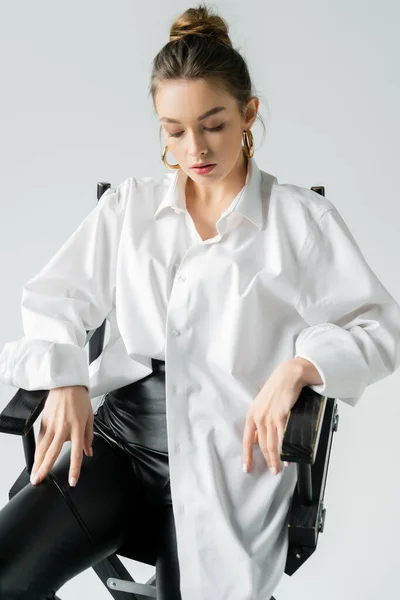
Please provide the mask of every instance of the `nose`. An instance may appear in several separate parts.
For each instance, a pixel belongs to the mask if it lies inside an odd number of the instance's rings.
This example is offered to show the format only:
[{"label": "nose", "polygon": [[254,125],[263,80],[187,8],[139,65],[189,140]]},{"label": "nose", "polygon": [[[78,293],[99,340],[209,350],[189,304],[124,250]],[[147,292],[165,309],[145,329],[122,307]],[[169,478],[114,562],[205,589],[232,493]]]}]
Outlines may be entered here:
[{"label": "nose", "polygon": [[207,154],[207,150],[204,138],[202,135],[198,135],[192,134],[189,139],[189,156],[195,159],[200,156],[203,156]]}]

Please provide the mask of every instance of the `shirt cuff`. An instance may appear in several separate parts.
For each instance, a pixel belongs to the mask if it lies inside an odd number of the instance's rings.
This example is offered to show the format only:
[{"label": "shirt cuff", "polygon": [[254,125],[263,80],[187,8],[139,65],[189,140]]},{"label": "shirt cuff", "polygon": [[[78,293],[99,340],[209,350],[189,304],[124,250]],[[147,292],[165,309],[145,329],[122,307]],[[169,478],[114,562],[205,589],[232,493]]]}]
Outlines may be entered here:
[{"label": "shirt cuff", "polygon": [[23,338],[22,340],[6,343],[0,356],[0,379],[4,384],[27,390],[48,390],[59,387],[79,385],[85,386],[89,391],[89,375],[88,360],[85,349],[80,346],[37,339],[29,339]]},{"label": "shirt cuff", "polygon": [[323,383],[314,385],[308,385],[309,388],[322,395],[327,397],[340,399],[351,406],[355,406],[362,395],[369,382],[369,366],[354,338],[342,328],[332,323],[324,323],[319,325],[309,327],[300,332],[295,344],[295,357],[300,357],[310,361],[318,371]]}]

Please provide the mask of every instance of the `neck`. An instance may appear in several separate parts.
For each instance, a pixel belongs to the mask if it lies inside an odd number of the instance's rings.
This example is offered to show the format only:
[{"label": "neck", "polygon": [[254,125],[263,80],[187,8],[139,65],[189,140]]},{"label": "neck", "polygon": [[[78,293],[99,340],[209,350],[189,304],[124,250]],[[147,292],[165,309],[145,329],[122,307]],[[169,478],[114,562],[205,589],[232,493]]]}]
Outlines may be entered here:
[{"label": "neck", "polygon": [[191,203],[191,205],[210,210],[214,208],[218,209],[230,204],[230,203],[244,186],[247,174],[248,164],[248,159],[242,150],[239,156],[237,162],[231,171],[227,174],[223,180],[216,184],[204,185],[200,185],[195,182],[188,176],[185,190],[187,204]]}]

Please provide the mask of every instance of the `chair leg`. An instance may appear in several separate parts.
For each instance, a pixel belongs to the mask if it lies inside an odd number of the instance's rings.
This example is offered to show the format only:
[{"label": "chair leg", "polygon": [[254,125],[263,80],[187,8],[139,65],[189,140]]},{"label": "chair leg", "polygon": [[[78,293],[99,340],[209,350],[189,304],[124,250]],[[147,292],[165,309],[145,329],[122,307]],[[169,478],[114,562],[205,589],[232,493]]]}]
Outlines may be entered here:
[{"label": "chair leg", "polygon": [[136,582],[120,560],[114,553],[92,567],[105,586],[107,590],[115,600],[140,600],[136,594],[128,592],[123,592],[110,589],[107,585],[107,579],[112,578],[123,579],[132,582]]}]

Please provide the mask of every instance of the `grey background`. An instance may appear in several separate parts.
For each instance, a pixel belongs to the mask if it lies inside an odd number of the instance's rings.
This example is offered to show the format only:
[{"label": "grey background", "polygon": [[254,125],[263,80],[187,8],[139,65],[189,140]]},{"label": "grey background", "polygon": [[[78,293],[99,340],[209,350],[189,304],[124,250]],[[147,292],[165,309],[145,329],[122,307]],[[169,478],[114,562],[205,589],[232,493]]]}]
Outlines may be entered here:
[{"label": "grey background", "polygon": [[[0,346],[23,335],[20,314],[21,293],[24,282],[39,270],[94,206],[97,180],[111,181],[113,187],[129,176],[159,175],[166,170],[160,159],[159,125],[148,94],[151,60],[168,39],[170,25],[183,10],[197,3],[151,1],[138,3],[131,0],[2,1],[0,5],[0,58],[1,64],[0,131],[1,209],[0,218],[0,255],[2,280]],[[329,3],[321,0],[249,1],[214,2],[229,25],[233,43],[246,57],[261,101],[260,110],[266,120],[267,134],[264,143],[260,124],[254,126],[257,165],[282,181],[307,187],[325,184],[327,196],[340,211],[375,272],[394,297],[400,302],[399,253],[400,212],[398,186],[400,125],[399,6],[395,1],[338,0]],[[317,553],[292,577],[284,575],[275,595],[280,600],[392,599],[397,596],[400,556],[398,551],[400,490],[397,465],[400,371],[368,388],[355,410],[341,402],[339,432],[335,435],[325,501],[327,512],[325,531],[319,538]],[[8,491],[24,465],[21,439],[2,435],[0,439],[1,474],[0,506],[6,504]],[[91,569],[68,582],[59,592],[63,600],[111,598]],[[135,579],[145,582],[154,568],[125,560]],[[1,409],[16,390],[0,387]]]}]

